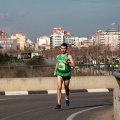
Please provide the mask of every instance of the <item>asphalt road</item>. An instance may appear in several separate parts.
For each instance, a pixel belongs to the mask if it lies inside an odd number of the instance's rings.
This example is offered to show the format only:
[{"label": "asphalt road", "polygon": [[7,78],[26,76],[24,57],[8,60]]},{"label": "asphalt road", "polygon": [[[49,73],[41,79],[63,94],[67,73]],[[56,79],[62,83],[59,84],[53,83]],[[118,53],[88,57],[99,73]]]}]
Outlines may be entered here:
[{"label": "asphalt road", "polygon": [[113,109],[113,93],[111,92],[108,92],[104,93],[71,93],[70,96],[70,106],[68,107],[65,106],[65,102],[64,95],[63,93],[62,100],[62,108],[59,110],[54,109],[55,105],[57,104],[56,100],[56,96],[55,94],[51,95],[43,94],[36,95],[12,96],[0,96],[0,120],[74,120],[93,120],[93,118],[96,118],[100,116],[98,115],[102,116],[102,114],[108,111]]}]

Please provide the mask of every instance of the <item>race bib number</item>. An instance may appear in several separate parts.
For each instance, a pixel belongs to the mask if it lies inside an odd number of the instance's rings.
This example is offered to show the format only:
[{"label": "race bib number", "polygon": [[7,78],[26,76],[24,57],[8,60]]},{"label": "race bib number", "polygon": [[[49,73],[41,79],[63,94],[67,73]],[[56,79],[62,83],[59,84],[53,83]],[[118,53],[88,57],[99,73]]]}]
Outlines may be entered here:
[{"label": "race bib number", "polygon": [[65,70],[65,64],[63,63],[59,63],[59,70]]}]

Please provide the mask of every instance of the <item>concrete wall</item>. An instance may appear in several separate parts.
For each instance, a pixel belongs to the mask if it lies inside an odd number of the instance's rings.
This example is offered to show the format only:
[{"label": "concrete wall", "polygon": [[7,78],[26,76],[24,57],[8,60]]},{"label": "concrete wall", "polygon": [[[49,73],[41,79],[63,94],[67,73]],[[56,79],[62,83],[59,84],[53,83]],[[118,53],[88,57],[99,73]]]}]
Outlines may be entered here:
[{"label": "concrete wall", "polygon": [[[70,85],[70,89],[72,90],[83,89],[87,89],[104,88],[114,88],[114,116],[115,120],[120,120],[120,86],[119,88],[120,83],[119,80],[118,82],[114,76],[81,76],[79,77],[72,77]],[[33,78],[1,78],[0,81],[0,91],[28,91],[45,90],[56,90],[57,88],[57,78],[55,77],[40,77],[36,78],[37,77]]]},{"label": "concrete wall", "polygon": [[[0,91],[27,91],[34,90],[32,91],[41,90],[56,90],[57,88],[57,78],[55,77],[37,77],[33,78],[1,78],[0,81]],[[118,87],[117,81],[116,81],[115,77],[111,76],[82,76],[78,77],[72,77],[70,83],[70,89],[87,89],[104,88],[114,88]]]}]

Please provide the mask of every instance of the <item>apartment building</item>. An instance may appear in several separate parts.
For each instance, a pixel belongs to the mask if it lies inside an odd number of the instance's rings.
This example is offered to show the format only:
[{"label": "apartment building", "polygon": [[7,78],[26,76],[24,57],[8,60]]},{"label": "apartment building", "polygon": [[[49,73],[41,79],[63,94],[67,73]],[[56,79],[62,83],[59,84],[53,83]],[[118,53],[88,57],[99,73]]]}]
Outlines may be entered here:
[{"label": "apartment building", "polygon": [[19,33],[15,35],[13,35],[9,38],[16,40],[17,38],[17,43],[19,47],[20,50],[24,50],[25,46],[26,36],[23,35],[22,32]]},{"label": "apartment building", "polygon": [[71,34],[70,33],[65,31],[64,34],[65,41],[63,41],[72,47],[76,46],[75,45],[75,37]]},{"label": "apartment building", "polygon": [[54,28],[52,34],[51,32],[50,41],[50,48],[58,47],[59,46],[65,41],[64,36],[64,28],[63,30],[60,26],[59,28]]},{"label": "apartment building", "polygon": [[29,39],[27,39],[25,43],[25,47],[28,49],[34,49],[34,43]]},{"label": "apartment building", "polygon": [[101,46],[102,48],[112,50],[118,50],[119,48],[120,43],[119,36],[120,32],[116,31],[117,30],[113,30],[107,29],[109,30],[100,30],[95,32],[92,37],[95,42],[95,45]]},{"label": "apartment building", "polygon": [[17,40],[10,39],[6,38],[7,39],[0,39],[0,51],[4,52],[10,50],[18,51],[17,50]]},{"label": "apartment building", "polygon": [[43,37],[37,38],[36,48],[35,46],[36,50],[38,50],[41,46],[41,48],[50,49],[50,37],[45,36],[41,36]]},{"label": "apartment building", "polygon": [[85,47],[93,46],[94,43],[92,39],[88,39],[87,37],[79,37],[81,38],[75,37],[75,46],[80,49],[80,48]]},{"label": "apartment building", "polygon": [[2,31],[0,31],[0,39],[6,39],[6,35],[7,36],[6,32]]},{"label": "apartment building", "polygon": [[74,47],[75,41],[74,36],[73,36],[68,32],[63,29],[64,28],[59,27],[58,28],[54,28],[52,34],[51,32],[50,41],[50,48],[58,47],[59,46],[63,43],[65,42],[66,43],[70,45],[73,45]]}]

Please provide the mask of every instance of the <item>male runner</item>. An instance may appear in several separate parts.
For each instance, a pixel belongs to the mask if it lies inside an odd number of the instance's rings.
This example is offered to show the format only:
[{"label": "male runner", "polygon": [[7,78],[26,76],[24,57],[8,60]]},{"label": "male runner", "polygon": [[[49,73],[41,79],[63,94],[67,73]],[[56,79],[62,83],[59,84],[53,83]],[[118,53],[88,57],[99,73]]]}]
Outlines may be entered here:
[{"label": "male runner", "polygon": [[61,53],[62,54],[58,55],[57,54],[56,65],[54,73],[54,76],[57,76],[57,86],[58,84],[57,93],[57,100],[58,104],[56,105],[55,109],[60,109],[61,107],[61,98],[62,94],[61,93],[62,88],[62,84],[64,81],[64,85],[66,96],[65,95],[66,102],[66,106],[69,106],[70,102],[69,101],[69,86],[71,75],[71,67],[75,67],[75,64],[71,55],[67,53],[67,45],[68,44],[64,43],[60,46]]}]

